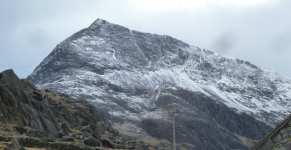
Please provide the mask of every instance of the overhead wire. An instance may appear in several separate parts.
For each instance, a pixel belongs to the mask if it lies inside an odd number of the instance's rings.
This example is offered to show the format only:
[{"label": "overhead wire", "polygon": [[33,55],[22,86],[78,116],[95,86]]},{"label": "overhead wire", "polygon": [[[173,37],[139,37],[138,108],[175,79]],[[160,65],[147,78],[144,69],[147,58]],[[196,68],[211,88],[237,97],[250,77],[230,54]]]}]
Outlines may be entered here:
[{"label": "overhead wire", "polygon": [[[13,69],[16,74],[20,74],[26,76],[31,75],[26,73],[20,72],[18,71]],[[0,70],[4,69],[3,70],[3,71],[8,69],[12,69],[10,68],[4,68],[0,67]]]},{"label": "overhead wire", "polygon": [[7,67],[14,70],[17,70],[30,74],[30,72],[24,71],[20,69],[8,66],[1,64],[0,65],[6,67]]},{"label": "overhead wire", "polygon": [[18,78],[25,78],[31,74],[30,72],[25,71],[12,67],[6,65],[0,64],[0,70],[3,70],[1,72],[5,70],[10,69],[14,70],[15,74],[18,74],[16,75],[20,77]]}]

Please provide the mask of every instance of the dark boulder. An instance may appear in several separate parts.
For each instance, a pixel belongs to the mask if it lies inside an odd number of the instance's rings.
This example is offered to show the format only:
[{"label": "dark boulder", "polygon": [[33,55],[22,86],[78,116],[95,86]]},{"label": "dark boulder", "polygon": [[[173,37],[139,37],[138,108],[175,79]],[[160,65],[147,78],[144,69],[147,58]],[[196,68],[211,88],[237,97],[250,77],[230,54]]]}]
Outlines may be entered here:
[{"label": "dark boulder", "polygon": [[[0,122],[3,123],[7,124],[8,123],[8,119],[4,116],[6,115],[2,116],[0,116]],[[1,96],[0,99],[1,101]],[[7,116],[8,116],[8,115],[7,114]]]},{"label": "dark boulder", "polygon": [[28,97],[30,97],[30,96],[32,93],[32,91],[26,90],[24,90],[25,95]]},{"label": "dark boulder", "polygon": [[25,150],[25,148],[21,146],[18,150]]},{"label": "dark boulder", "polygon": [[[81,123],[82,126],[86,126],[89,125],[89,121],[85,120],[82,120]],[[85,119],[87,118],[82,118]]]},{"label": "dark boulder", "polygon": [[125,146],[121,144],[117,144],[107,139],[103,139],[102,142],[102,146],[108,148],[120,149],[124,149],[125,147]]},{"label": "dark boulder", "polygon": [[29,122],[29,126],[32,128],[41,130],[45,129],[42,127],[42,125],[39,120],[39,119],[36,118],[32,118]]},{"label": "dark boulder", "polygon": [[105,133],[105,130],[103,128],[97,127],[93,133],[91,134],[96,138],[100,138],[101,135]]},{"label": "dark boulder", "polygon": [[83,132],[86,131],[86,132],[91,133],[92,131],[89,126],[85,126],[81,128],[82,133]]},{"label": "dark boulder", "polygon": [[62,130],[61,129],[58,133],[58,138],[62,138],[63,136],[67,136],[67,134]]},{"label": "dark boulder", "polygon": [[65,105],[61,104],[62,105],[58,105],[58,107],[57,107],[59,111],[62,115],[69,116],[70,116],[70,112],[69,111]]},{"label": "dark boulder", "polygon": [[90,113],[95,117],[93,118],[92,118],[95,123],[99,122],[100,121],[105,121],[106,119],[97,109],[95,106],[92,106],[90,110],[91,112]]},{"label": "dark boulder", "polygon": [[8,69],[10,70],[6,70],[1,73],[1,75],[0,84],[7,85],[8,85],[14,88],[18,88],[23,89],[22,85],[19,79],[12,69]]},{"label": "dark boulder", "polygon": [[[22,117],[27,119],[28,121],[29,119],[29,123],[28,125],[32,128],[33,128],[37,129],[42,130],[44,129],[42,124],[39,118],[39,116],[37,112],[31,105],[20,102],[18,102],[18,106],[19,106],[18,110],[19,114],[21,114]],[[23,124],[25,124],[26,126],[27,122],[23,119],[22,118]]]},{"label": "dark boulder", "polygon": [[75,135],[76,139],[81,140],[85,139],[84,138],[84,136],[82,135]]},{"label": "dark boulder", "polygon": [[61,129],[67,134],[70,132],[71,132],[69,128],[66,123],[62,123],[61,125]]},{"label": "dark boulder", "polygon": [[97,125],[96,124],[92,124],[92,122],[89,126],[92,131],[94,132],[97,127]]},{"label": "dark boulder", "polygon": [[20,146],[19,141],[18,143],[18,139],[14,138],[11,140],[11,147],[14,148],[19,148]]},{"label": "dark boulder", "polygon": [[24,126],[29,126],[29,119],[25,117],[22,115],[21,114],[20,120],[20,124],[22,124]]},{"label": "dark boulder", "polygon": [[40,114],[40,119],[43,125],[45,130],[49,133],[53,135],[57,135],[58,133],[58,129],[60,128],[58,124],[56,125],[52,123],[52,122],[41,115]]},{"label": "dark boulder", "polygon": [[47,137],[41,137],[40,140],[44,142],[55,142],[54,137],[55,136],[50,135]]},{"label": "dark boulder", "polygon": [[107,148],[115,148],[116,147],[114,143],[106,139],[103,139],[102,142],[102,146],[103,146]]},{"label": "dark boulder", "polygon": [[17,108],[17,102],[16,97],[15,95],[16,91],[14,91],[14,89],[8,85],[2,85],[0,82],[0,108],[2,112],[5,117],[5,118],[9,118],[7,114],[12,112],[6,107],[14,108],[13,109]]},{"label": "dark boulder", "polygon": [[39,135],[39,130],[35,129],[30,129],[28,132],[29,137],[39,137],[40,133]]},{"label": "dark boulder", "polygon": [[97,139],[95,139],[91,137],[89,138],[85,140],[84,139],[84,144],[85,144],[92,147],[98,147],[96,146],[100,147],[101,146],[101,142]]},{"label": "dark boulder", "polygon": [[84,138],[82,131],[81,133],[74,134],[73,132],[72,136],[79,140],[83,140]]},{"label": "dark boulder", "polygon": [[[3,103],[5,104],[5,102],[11,103],[12,97],[14,102],[17,100],[24,103],[29,104],[31,104],[30,100],[25,93],[21,83],[19,79],[12,69],[8,70],[6,70],[1,73],[2,75],[2,77],[0,81],[0,91],[4,91],[4,93],[2,92],[0,92],[0,94],[2,98]],[[17,103],[14,103],[14,108],[16,104]],[[5,93],[9,95],[7,95],[3,94]]]},{"label": "dark boulder", "polygon": [[27,129],[23,128],[25,127],[20,126],[16,126],[15,128],[20,134],[27,133]]},{"label": "dark boulder", "polygon": [[41,101],[42,100],[44,99],[45,94],[37,91],[33,91],[31,95],[32,97],[36,99]]},{"label": "dark boulder", "polygon": [[39,111],[41,112],[46,111],[45,103],[44,105],[43,103],[36,101],[31,101],[34,108]]},{"label": "dark boulder", "polygon": [[52,112],[54,117],[55,116],[57,118],[61,118],[60,114],[57,109],[58,108],[52,108],[50,109]]},{"label": "dark boulder", "polygon": [[46,111],[47,118],[51,120],[52,123],[56,126],[58,130],[62,128],[60,127],[57,119],[57,118],[54,114],[51,108],[47,108]]},{"label": "dark boulder", "polygon": [[92,136],[91,133],[86,132],[88,131],[83,131],[83,133],[84,137],[88,137]]},{"label": "dark boulder", "polygon": [[64,141],[69,141],[74,142],[74,138],[70,136],[64,136],[59,140]]},{"label": "dark boulder", "polygon": [[112,139],[111,141],[117,144],[121,144],[124,145],[124,142],[122,140],[118,139]]},{"label": "dark boulder", "polygon": [[97,127],[102,128],[105,130],[108,130],[109,129],[111,125],[106,121],[100,121],[97,123]]}]

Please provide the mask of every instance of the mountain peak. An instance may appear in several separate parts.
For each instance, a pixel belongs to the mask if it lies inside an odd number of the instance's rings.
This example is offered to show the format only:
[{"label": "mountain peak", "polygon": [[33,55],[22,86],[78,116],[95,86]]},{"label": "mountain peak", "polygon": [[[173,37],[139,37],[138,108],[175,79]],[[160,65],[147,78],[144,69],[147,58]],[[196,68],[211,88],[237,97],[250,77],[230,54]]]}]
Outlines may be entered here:
[{"label": "mountain peak", "polygon": [[98,18],[98,19],[93,22],[89,27],[90,28],[94,28],[100,25],[106,24],[110,23],[109,22],[103,19]]}]

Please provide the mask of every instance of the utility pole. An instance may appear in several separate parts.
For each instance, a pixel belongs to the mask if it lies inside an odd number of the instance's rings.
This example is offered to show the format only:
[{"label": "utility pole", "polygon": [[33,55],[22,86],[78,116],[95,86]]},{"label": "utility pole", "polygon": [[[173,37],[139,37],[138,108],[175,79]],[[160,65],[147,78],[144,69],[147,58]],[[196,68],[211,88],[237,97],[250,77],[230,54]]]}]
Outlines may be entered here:
[{"label": "utility pole", "polygon": [[177,109],[176,111],[168,111],[169,115],[171,112],[173,115],[173,144],[174,150],[176,150],[176,146],[175,133],[175,113],[178,113]]}]

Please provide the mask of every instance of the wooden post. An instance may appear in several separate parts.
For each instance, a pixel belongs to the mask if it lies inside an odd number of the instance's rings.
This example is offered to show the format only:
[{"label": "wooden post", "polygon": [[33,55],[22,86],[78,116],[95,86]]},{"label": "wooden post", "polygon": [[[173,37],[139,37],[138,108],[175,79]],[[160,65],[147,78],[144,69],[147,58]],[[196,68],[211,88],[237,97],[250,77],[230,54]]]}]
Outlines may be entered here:
[{"label": "wooden post", "polygon": [[173,144],[174,150],[176,150],[176,146],[175,133],[175,113],[178,113],[178,111],[171,111],[173,112],[169,112],[167,113],[172,113],[173,115]]}]

